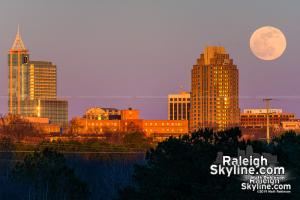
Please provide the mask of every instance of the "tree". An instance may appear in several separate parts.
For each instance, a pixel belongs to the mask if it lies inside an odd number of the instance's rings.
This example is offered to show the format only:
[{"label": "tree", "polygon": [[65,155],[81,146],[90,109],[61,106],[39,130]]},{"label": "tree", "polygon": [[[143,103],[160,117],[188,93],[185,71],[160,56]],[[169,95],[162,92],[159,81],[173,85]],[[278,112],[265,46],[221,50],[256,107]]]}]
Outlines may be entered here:
[{"label": "tree", "polygon": [[126,133],[123,138],[123,143],[128,146],[130,147],[141,148],[146,148],[150,147],[150,143],[149,141],[146,137],[144,133],[140,132],[129,132],[131,133]]},{"label": "tree", "polygon": [[1,139],[0,137],[0,151],[5,152],[10,152],[14,150],[15,148],[15,147],[11,138],[6,137],[2,137]]},{"label": "tree", "polygon": [[[283,164],[294,176],[299,177],[300,173],[299,171],[300,167],[299,161],[300,155],[299,146],[300,137],[293,134],[286,134],[277,139],[274,139],[273,143],[268,145],[264,142],[254,141],[245,141],[241,140],[241,131],[237,128],[216,133],[208,129],[200,130],[189,135],[185,135],[179,138],[172,137],[165,141],[158,144],[156,148],[149,151],[146,156],[146,164],[135,166],[133,177],[134,181],[132,185],[124,188],[119,193],[119,199],[126,200],[144,199],[148,200],[164,199],[168,200],[199,199],[264,199],[271,196],[275,199],[299,199],[300,181],[297,179],[292,182],[294,188],[291,194],[283,194],[265,195],[241,190],[240,180],[235,175],[228,178],[223,176],[214,176],[210,174],[210,166],[215,160],[218,152],[222,152],[226,155],[237,157],[237,148],[244,149],[248,145],[252,146],[256,153],[267,152],[277,154],[280,164]],[[290,151],[295,153],[291,156],[288,156]]]},{"label": "tree", "polygon": [[12,141],[11,138],[3,137],[4,138],[0,138],[0,149],[1,153],[0,170],[0,176],[4,174],[7,179],[9,177],[9,173],[12,166],[13,166],[11,160],[13,159],[14,155],[13,150],[14,152],[15,146]]},{"label": "tree", "polygon": [[74,118],[70,121],[69,126],[68,133],[72,135],[76,135],[80,133],[80,131],[85,127],[82,125],[81,124],[77,118]]},{"label": "tree", "polygon": [[1,133],[6,137],[12,138],[13,140],[20,141],[24,139],[26,137],[35,137],[40,135],[41,134],[41,130],[40,130],[27,120],[18,115],[12,115],[10,114],[3,117],[1,117],[0,132]]},{"label": "tree", "polygon": [[121,144],[122,142],[122,133],[118,132],[105,131],[103,134],[104,138],[105,136],[105,141],[111,144]]},{"label": "tree", "polygon": [[46,148],[40,152],[35,152],[25,157],[23,162],[16,165],[13,171],[13,179],[18,182],[27,185],[29,188],[28,196],[34,199],[47,199],[51,200],[64,199],[88,199],[90,193],[89,192],[87,184],[80,180],[75,174],[73,170],[68,167],[64,158],[63,154],[59,153],[52,149]]}]

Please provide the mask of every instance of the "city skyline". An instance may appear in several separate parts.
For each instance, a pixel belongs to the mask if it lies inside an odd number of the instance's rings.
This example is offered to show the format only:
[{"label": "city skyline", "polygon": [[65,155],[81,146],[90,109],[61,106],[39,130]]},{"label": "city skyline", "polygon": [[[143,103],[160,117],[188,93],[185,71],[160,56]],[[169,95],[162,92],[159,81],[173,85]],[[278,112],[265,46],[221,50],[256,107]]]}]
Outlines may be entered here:
[{"label": "city skyline", "polygon": [[[290,112],[294,112],[299,116],[300,111],[296,106],[299,102],[296,97],[300,92],[296,85],[298,69],[296,65],[298,59],[295,52],[295,45],[298,41],[295,37],[299,30],[290,24],[286,24],[281,18],[288,19],[292,22],[296,14],[293,10],[286,14],[282,13],[275,17],[266,16],[259,24],[256,19],[250,20],[249,24],[240,26],[241,30],[233,30],[220,34],[213,28],[209,31],[196,28],[188,30],[190,26],[179,20],[194,3],[190,3],[183,7],[179,16],[170,11],[169,16],[164,14],[165,9],[164,4],[160,10],[156,4],[151,7],[158,11],[163,20],[157,24],[150,23],[148,28],[165,25],[170,20],[169,29],[178,31],[168,37],[169,30],[161,28],[161,37],[153,36],[157,41],[152,46],[149,33],[141,31],[135,24],[134,17],[139,7],[142,11],[148,4],[130,5],[134,8],[121,9],[120,5],[106,3],[104,6],[116,6],[130,28],[123,27],[123,34],[114,33],[111,39],[107,38],[106,29],[99,28],[110,26],[100,20],[91,20],[91,24],[86,25],[91,38],[101,37],[92,43],[88,37],[79,38],[80,34],[76,33],[76,25],[71,23],[70,16],[76,15],[74,10],[67,9],[69,16],[61,20],[72,24],[66,29],[62,29],[62,22],[53,25],[50,20],[34,25],[19,18],[15,19],[8,24],[0,21],[5,31],[0,40],[0,48],[6,52],[14,37],[16,24],[20,23],[23,37],[27,47],[33,56],[33,60],[52,60],[60,70],[58,80],[58,92],[59,96],[67,97],[70,102],[70,116],[79,115],[87,108],[91,106],[112,107],[118,107],[125,108],[130,106],[142,110],[143,118],[167,118],[167,94],[178,92],[181,84],[185,90],[190,90],[190,72],[195,59],[199,56],[205,45],[213,45],[219,43],[226,48],[239,67],[240,71],[240,91],[241,109],[248,108],[263,107],[262,96],[277,96],[280,101],[272,102],[273,107],[280,107]],[[260,26],[270,24],[281,28],[287,36],[288,44],[286,53],[280,59],[267,63],[259,60],[252,55],[249,49],[249,38],[253,31]],[[7,113],[7,96],[6,88],[7,83],[6,72],[2,66],[1,99],[0,113]],[[225,15],[221,22],[217,23],[217,17],[211,19],[212,24],[217,24],[223,27],[233,27],[237,25],[235,19],[230,23],[226,22],[229,16]],[[89,2],[82,9],[84,10],[93,6],[103,9],[99,3]],[[117,17],[111,22],[113,31],[120,24]],[[191,39],[178,37],[188,33],[183,30],[196,33],[190,34]],[[151,98],[131,99],[135,96],[155,96]],[[5,63],[7,57],[1,53],[1,63]],[[147,12],[141,16],[149,20],[150,13]],[[277,10],[281,3],[276,1],[273,5]],[[205,27],[205,21],[199,19],[199,24]],[[131,16],[126,11],[131,9],[135,11]],[[137,37],[131,37],[130,33],[138,32]],[[93,14],[89,14],[86,19],[82,16],[82,20],[90,19]],[[76,52],[67,51],[77,46]],[[173,5],[177,8],[181,4],[177,2]],[[58,16],[61,16],[62,10],[57,10]],[[258,10],[258,16],[264,16],[262,12]],[[185,19],[194,19],[189,14]],[[116,99],[111,99],[110,96],[120,96]],[[107,43],[102,40],[108,39],[111,47]],[[72,75],[65,73],[72,69]],[[245,100],[247,96],[256,99]],[[30,10],[29,6],[24,3],[25,8]],[[53,31],[44,32],[43,28]],[[14,3],[5,5],[11,7]],[[38,2],[35,8],[41,6]],[[262,2],[262,8],[267,6]],[[265,79],[270,80],[266,85]],[[211,7],[213,3],[205,5]],[[81,19],[78,15],[75,19]],[[177,20],[179,25],[176,29]],[[158,45],[159,41],[164,43]],[[87,47],[91,48],[90,52]]]}]

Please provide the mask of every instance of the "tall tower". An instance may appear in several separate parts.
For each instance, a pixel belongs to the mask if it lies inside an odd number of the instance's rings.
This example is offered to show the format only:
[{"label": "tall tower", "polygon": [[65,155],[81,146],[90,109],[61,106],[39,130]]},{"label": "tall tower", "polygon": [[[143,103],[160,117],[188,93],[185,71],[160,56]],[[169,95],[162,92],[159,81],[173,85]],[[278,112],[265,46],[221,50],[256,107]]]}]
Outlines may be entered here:
[{"label": "tall tower", "polygon": [[25,117],[39,117],[48,118],[51,124],[52,123],[58,124],[63,126],[68,123],[68,101],[57,99],[57,72],[56,65],[48,61],[31,61],[29,58],[29,53],[24,44],[21,38],[19,26],[16,37],[12,47],[9,51],[8,57],[9,75],[9,113],[21,115]]},{"label": "tall tower", "polygon": [[193,131],[202,128],[212,128],[215,130],[222,130],[239,125],[240,113],[238,95],[238,87],[239,75],[237,67],[227,53],[224,47],[216,46],[209,46],[204,49],[204,53],[201,54],[192,70],[191,99],[190,124],[191,131]]},{"label": "tall tower", "polygon": [[9,75],[9,100],[8,105],[9,109],[9,113],[16,114],[21,114],[23,101],[28,98],[29,92],[29,82],[28,73],[29,69],[28,65],[29,59],[29,52],[26,48],[23,42],[20,33],[18,26],[16,37],[12,47],[9,51],[8,57]]}]

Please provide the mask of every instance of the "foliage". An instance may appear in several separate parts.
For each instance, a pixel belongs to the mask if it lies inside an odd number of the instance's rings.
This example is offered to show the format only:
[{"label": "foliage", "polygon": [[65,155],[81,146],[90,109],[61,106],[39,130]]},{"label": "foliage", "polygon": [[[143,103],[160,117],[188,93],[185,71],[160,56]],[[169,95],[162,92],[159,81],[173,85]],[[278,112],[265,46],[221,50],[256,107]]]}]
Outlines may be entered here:
[{"label": "foliage", "polygon": [[79,134],[81,129],[85,128],[82,126],[77,118],[74,118],[70,121],[68,129],[68,134],[75,135]]},{"label": "foliage", "polygon": [[106,142],[110,143],[111,144],[121,144],[122,142],[122,133],[119,132],[115,132],[105,131],[103,134],[104,137]]},{"label": "foliage", "polygon": [[0,133],[6,137],[9,137],[13,139],[13,140],[20,141],[22,140],[26,137],[35,137],[40,135],[41,131],[42,130],[37,129],[34,125],[27,120],[17,115],[6,115],[8,116],[1,117],[0,128]]},{"label": "foliage", "polygon": [[0,151],[3,152],[10,152],[14,150],[15,149],[15,145],[14,145],[12,140],[10,139],[12,138],[6,137],[2,137],[4,138],[0,138]]},{"label": "foliage", "polygon": [[144,133],[140,132],[133,132],[129,133],[126,133],[123,138],[123,143],[128,146],[131,147],[142,148],[146,149],[150,147],[150,143],[149,139],[147,139]]},{"label": "foliage", "polygon": [[82,199],[88,199],[89,195],[88,185],[82,181],[75,175],[74,171],[67,166],[64,156],[60,153],[46,147],[43,151],[39,152],[37,151],[32,154],[26,156],[23,162],[16,165],[13,171],[13,179],[17,182],[22,183],[29,186],[29,198],[38,199]]},{"label": "foliage", "polygon": [[134,180],[134,184],[119,191],[119,199],[125,200],[128,199],[132,200],[137,199],[153,200],[160,199],[219,199],[265,199],[268,197],[275,199],[299,199],[300,183],[298,179],[294,179],[290,182],[292,185],[292,194],[258,194],[254,192],[245,191],[241,190],[240,181],[237,176],[232,176],[228,178],[223,176],[216,176],[210,175],[210,165],[214,162],[219,151],[223,152],[224,155],[237,156],[237,148],[245,149],[247,145],[251,145],[256,153],[267,152],[278,155],[279,162],[295,177],[299,177],[300,161],[299,163],[300,153],[300,137],[291,132],[274,139],[271,144],[257,141],[246,141],[241,140],[241,132],[237,127],[229,130],[216,133],[208,129],[200,130],[189,135],[185,135],[179,138],[171,138],[158,144],[156,148],[149,151],[146,156],[146,165],[136,165],[133,176]]},{"label": "foliage", "polygon": [[[4,137],[2,138],[0,138],[0,178],[1,176],[1,175],[5,177],[5,179],[9,179],[10,170],[12,167],[11,162],[14,157],[14,155],[13,151],[15,150],[15,146],[10,138]],[[1,200],[1,196],[0,198]]]},{"label": "foliage", "polygon": [[[49,147],[61,152],[67,152],[71,153],[82,152],[113,152],[111,153],[120,152],[144,152],[150,147],[145,144],[125,144],[118,144],[108,143],[107,141],[103,141],[96,139],[92,139],[94,140],[82,141],[84,142],[74,141],[59,141],[61,140],[51,142],[47,141],[42,142],[36,147],[39,149],[43,149]],[[22,146],[21,148],[25,148],[26,150],[26,146]]]}]

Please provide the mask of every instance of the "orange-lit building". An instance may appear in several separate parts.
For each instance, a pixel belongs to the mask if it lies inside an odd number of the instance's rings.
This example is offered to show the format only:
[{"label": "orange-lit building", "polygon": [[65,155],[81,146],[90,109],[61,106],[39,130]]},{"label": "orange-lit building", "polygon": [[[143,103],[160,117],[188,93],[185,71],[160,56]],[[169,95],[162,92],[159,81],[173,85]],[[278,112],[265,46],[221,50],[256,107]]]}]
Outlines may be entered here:
[{"label": "orange-lit building", "polygon": [[300,119],[292,119],[288,121],[282,121],[281,123],[281,127],[282,131],[293,131],[300,132]]},{"label": "orange-lit building", "polygon": [[[241,122],[240,126],[243,136],[246,139],[257,140],[266,140],[267,122],[267,110],[265,109],[245,109],[241,115]],[[296,128],[296,124],[297,123],[293,122],[295,118],[295,114],[291,113],[285,113],[280,109],[271,109],[269,110],[269,114],[270,134],[271,138],[287,130],[289,126],[294,126],[292,127]]]},{"label": "orange-lit building", "polygon": [[107,108],[93,107],[88,109],[87,109],[83,117],[88,119],[103,120],[110,120],[117,119],[117,120],[121,119],[121,111],[117,109],[113,108]]},{"label": "orange-lit building", "polygon": [[188,120],[143,120],[143,131],[147,134],[145,135],[151,136],[155,138],[157,138],[157,140],[162,140],[167,138],[171,136],[175,136],[175,137],[180,135],[187,134],[189,131],[188,125],[189,126]]},{"label": "orange-lit building", "polygon": [[121,110],[121,120],[134,120],[139,119],[139,114],[140,114],[139,110],[135,110],[131,108],[130,108],[126,110]]},{"label": "orange-lit building", "polygon": [[168,119],[171,120],[189,120],[190,116],[190,93],[188,92],[182,91],[178,94],[169,94],[168,97]]},{"label": "orange-lit building", "polygon": [[[245,109],[243,113],[241,115],[241,122],[240,126],[244,128],[261,128],[266,127],[267,123],[267,110],[265,109]],[[285,121],[289,121],[295,119],[295,114],[291,113],[284,113],[283,114],[282,109],[270,109],[269,112],[269,120],[270,126],[274,128],[278,128],[281,126],[281,122]]]},{"label": "orange-lit building", "polygon": [[218,46],[208,46],[200,56],[193,67],[191,75],[191,94],[190,127],[192,131],[202,128],[213,128],[216,130],[222,130],[239,125],[240,116],[239,101],[238,97],[239,95],[239,72],[237,66],[234,64],[233,60],[226,51],[224,47]]},{"label": "orange-lit building", "polygon": [[37,129],[41,131],[41,132],[45,134],[60,133],[61,128],[60,127],[59,125],[55,124],[50,124],[50,122],[48,118],[30,117],[21,117],[30,123]]},{"label": "orange-lit building", "polygon": [[188,133],[188,120],[147,120],[139,118],[139,110],[128,109],[126,110],[121,110],[121,120],[101,120],[84,118],[75,118],[78,125],[80,135],[81,134],[102,134],[108,132],[129,132],[140,131],[144,132],[147,136],[151,137],[153,136],[158,137],[162,137],[177,136]]},{"label": "orange-lit building", "polygon": [[[32,117],[26,117],[19,115],[9,115],[11,114],[4,116],[3,120],[0,121],[0,126],[1,126],[5,124],[10,124],[12,121],[13,120],[21,119],[23,124],[24,122],[27,124],[31,126],[40,132],[40,133],[44,134],[48,135],[46,134],[60,133],[61,129],[59,125],[55,124],[51,124],[48,118]],[[18,122],[15,124],[18,125]]]}]

